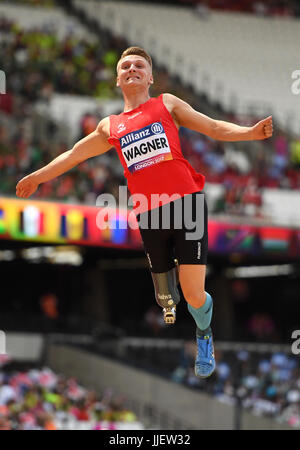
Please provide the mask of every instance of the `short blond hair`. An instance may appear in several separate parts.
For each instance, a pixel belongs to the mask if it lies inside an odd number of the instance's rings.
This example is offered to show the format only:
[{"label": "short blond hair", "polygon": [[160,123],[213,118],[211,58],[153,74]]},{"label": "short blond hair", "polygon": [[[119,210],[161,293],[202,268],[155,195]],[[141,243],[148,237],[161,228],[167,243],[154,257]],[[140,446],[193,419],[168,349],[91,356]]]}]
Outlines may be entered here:
[{"label": "short blond hair", "polygon": [[123,58],[127,56],[134,55],[140,56],[147,60],[152,70],[152,60],[150,56],[143,48],[136,46],[131,46],[124,50],[118,62],[117,67],[118,68],[119,63]]}]

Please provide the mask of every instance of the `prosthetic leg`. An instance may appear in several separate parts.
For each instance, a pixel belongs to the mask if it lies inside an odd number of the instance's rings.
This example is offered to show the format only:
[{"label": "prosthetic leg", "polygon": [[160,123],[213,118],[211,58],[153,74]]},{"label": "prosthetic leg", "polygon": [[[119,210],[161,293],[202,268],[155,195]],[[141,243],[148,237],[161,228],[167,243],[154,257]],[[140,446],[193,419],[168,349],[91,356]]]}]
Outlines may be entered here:
[{"label": "prosthetic leg", "polygon": [[179,292],[177,288],[178,281],[178,271],[177,267],[176,267],[167,272],[161,273],[151,273],[155,290],[155,295],[157,303],[163,308],[164,320],[166,324],[174,324],[176,319],[176,306],[180,300],[180,296]]}]

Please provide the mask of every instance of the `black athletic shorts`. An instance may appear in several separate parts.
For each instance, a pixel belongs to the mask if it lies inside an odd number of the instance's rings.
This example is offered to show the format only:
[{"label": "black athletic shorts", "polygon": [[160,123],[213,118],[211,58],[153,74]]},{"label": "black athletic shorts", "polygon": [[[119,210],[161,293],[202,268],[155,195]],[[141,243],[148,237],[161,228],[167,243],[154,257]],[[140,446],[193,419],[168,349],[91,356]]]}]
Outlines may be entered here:
[{"label": "black athletic shorts", "polygon": [[137,218],[141,235],[151,271],[155,273],[162,273],[170,270],[176,265],[175,260],[176,258],[179,264],[207,264],[208,243],[207,220],[207,206],[204,192],[197,192],[188,195],[164,205],[138,215]]}]

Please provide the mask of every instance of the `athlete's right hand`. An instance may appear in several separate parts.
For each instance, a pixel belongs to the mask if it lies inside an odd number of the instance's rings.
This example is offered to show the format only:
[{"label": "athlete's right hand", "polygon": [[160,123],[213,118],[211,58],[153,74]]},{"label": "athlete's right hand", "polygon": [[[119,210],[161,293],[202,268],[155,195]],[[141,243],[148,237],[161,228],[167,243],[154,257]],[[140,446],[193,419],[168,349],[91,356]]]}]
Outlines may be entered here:
[{"label": "athlete's right hand", "polygon": [[28,175],[20,180],[17,184],[16,189],[16,193],[17,197],[23,198],[27,198],[31,196],[37,189],[39,185],[39,184],[34,181],[31,175]]}]

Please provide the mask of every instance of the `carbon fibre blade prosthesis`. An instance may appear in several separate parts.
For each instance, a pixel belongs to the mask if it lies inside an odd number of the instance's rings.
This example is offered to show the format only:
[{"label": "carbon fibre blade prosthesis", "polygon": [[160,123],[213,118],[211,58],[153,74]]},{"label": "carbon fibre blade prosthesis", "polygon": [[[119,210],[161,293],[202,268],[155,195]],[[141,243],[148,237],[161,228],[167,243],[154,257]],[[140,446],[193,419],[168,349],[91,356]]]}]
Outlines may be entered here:
[{"label": "carbon fibre blade prosthesis", "polygon": [[162,273],[151,273],[155,290],[155,295],[157,303],[163,308],[163,312],[164,322],[167,324],[174,324],[176,319],[176,306],[180,300],[180,294],[177,287],[177,278],[176,274],[177,268],[175,267],[170,270],[170,271]]}]

